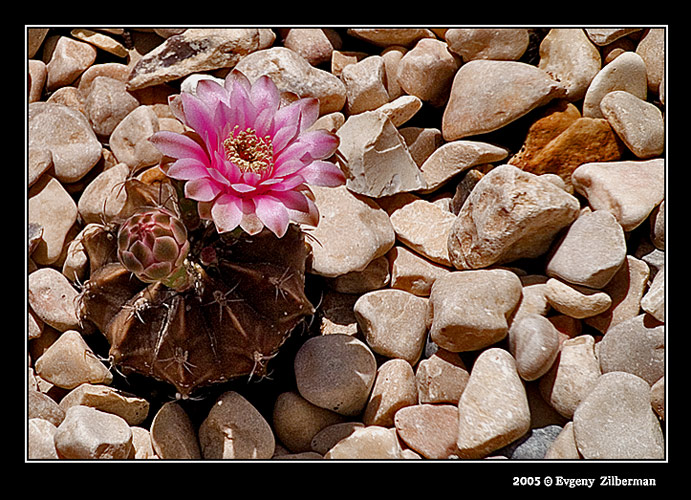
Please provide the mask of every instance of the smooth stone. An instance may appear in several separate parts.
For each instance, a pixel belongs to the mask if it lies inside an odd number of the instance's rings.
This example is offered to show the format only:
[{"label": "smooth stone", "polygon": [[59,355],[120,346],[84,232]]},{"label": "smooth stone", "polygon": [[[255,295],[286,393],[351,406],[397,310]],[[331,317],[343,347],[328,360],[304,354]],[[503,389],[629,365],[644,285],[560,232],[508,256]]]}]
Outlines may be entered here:
[{"label": "smooth stone", "polygon": [[42,419],[49,422],[55,426],[59,426],[65,418],[65,410],[51,397],[37,390],[29,389],[27,401],[27,417],[30,419]]},{"label": "smooth stone", "polygon": [[217,83],[222,86],[224,86],[224,79],[219,78],[207,73],[194,73],[184,78],[180,84],[180,88],[181,92],[186,92],[196,96],[196,90],[198,85],[200,81],[204,80],[208,80],[213,81]]},{"label": "smooth stone", "polygon": [[388,116],[377,111],[366,111],[349,117],[336,133],[340,140],[339,150],[346,160],[342,167],[346,177],[346,186],[353,192],[376,198],[403,192],[415,191],[425,187],[425,183],[419,168],[408,151],[404,140]]},{"label": "smooth stone", "polygon": [[391,428],[394,424],[394,416],[400,409],[417,404],[418,400],[417,388],[415,382],[415,375],[411,363],[403,359],[397,358],[387,360],[379,366],[373,387],[362,417],[362,421],[366,426],[375,425]]},{"label": "smooth stone", "polygon": [[429,357],[420,361],[417,365],[415,375],[419,403],[450,403],[457,404],[467,384],[470,375],[468,370],[458,354],[440,348]]},{"label": "smooth stone", "polygon": [[285,47],[272,47],[256,51],[242,58],[235,68],[245,74],[252,82],[264,75],[269,76],[281,92],[292,92],[303,98],[312,97],[319,99],[320,109],[320,115],[341,111],[346,102],[346,87],[340,79],[331,73],[314,67],[304,58],[295,52]]},{"label": "smooth stone", "polygon": [[446,102],[454,76],[461,64],[461,59],[450,51],[445,41],[429,38],[423,38],[417,42],[413,48],[405,53],[398,63],[396,79],[401,89],[407,94],[415,96],[423,101],[428,102],[433,106],[439,106]]},{"label": "smooth stone", "polygon": [[475,166],[497,162],[504,159],[508,156],[508,150],[485,142],[465,140],[458,140],[445,143],[435,150],[424,162],[420,168],[426,183],[426,188],[421,192],[426,193],[436,190],[459,174]]},{"label": "smooth stone", "polygon": [[565,283],[555,278],[550,278],[547,282],[545,291],[547,300],[554,309],[561,313],[574,318],[579,319],[595,316],[607,310],[612,304],[612,300],[608,294],[601,290],[595,290],[580,286]]},{"label": "smooth stone", "polygon": [[516,370],[514,358],[505,350],[498,348],[491,348],[482,352],[475,361],[466,387],[459,401],[459,422],[457,442],[460,458],[482,458],[518,439],[528,432],[530,425],[530,411],[524,386]]},{"label": "smooth stone", "polygon": [[325,453],[324,459],[349,460],[374,460],[378,459],[393,460],[402,458],[402,450],[397,437],[395,429],[378,426],[364,426],[366,427],[356,429],[349,435],[337,443]]},{"label": "smooth stone", "polygon": [[95,133],[101,136],[109,136],[120,122],[133,110],[139,106],[139,101],[126,90],[126,82],[106,76],[96,76],[90,85],[89,92],[84,103],[85,111]]},{"label": "smooth stone", "polygon": [[326,282],[329,287],[336,291],[344,293],[360,294],[383,288],[388,285],[390,280],[389,263],[385,255],[374,259],[363,271],[355,271],[333,278],[327,278]]},{"label": "smooth stone", "polygon": [[558,425],[550,425],[545,427],[535,428],[531,428],[527,434],[503,449],[497,451],[497,453],[513,460],[543,460],[549,449],[553,443],[562,431],[562,427]]},{"label": "smooth stone", "polygon": [[626,232],[633,230],[646,220],[654,208],[664,199],[665,189],[665,160],[660,158],[642,161],[620,161],[587,163],[578,167],[572,174],[572,182],[576,191],[587,198],[589,206],[594,210],[606,210],[612,213]]},{"label": "smooth stone", "polygon": [[419,360],[423,350],[429,322],[430,314],[428,299],[420,297],[402,290],[390,289],[372,291],[364,294],[356,301],[353,310],[366,342],[374,352],[390,358],[400,358],[413,365]]},{"label": "smooth stone", "polygon": [[564,28],[560,29],[551,29],[547,35],[540,44],[540,59],[537,66],[562,83],[566,90],[564,98],[570,102],[578,101],[583,98],[590,84],[600,70],[602,64],[600,52],[593,44],[581,28]]},{"label": "smooth stone", "polygon": [[44,267],[29,274],[28,283],[28,301],[34,313],[44,322],[61,332],[77,329],[79,325],[79,318],[75,307],[79,294],[75,288],[71,285],[65,276],[54,268]]},{"label": "smooth stone", "polygon": [[[422,107],[423,103],[418,97],[411,95],[402,95],[376,108],[377,111],[386,115],[395,127],[400,127],[413,117]],[[418,163],[409,147],[408,148],[409,152],[418,165]],[[408,143],[404,136],[404,140],[408,146]],[[403,133],[400,129],[398,133]]]},{"label": "smooth stone", "polygon": [[68,409],[65,418],[56,431],[54,436],[55,446],[60,456],[67,459],[127,459],[132,451],[132,433],[130,427],[125,420],[118,416],[89,407],[77,405]]},{"label": "smooth stone", "polygon": [[650,394],[651,400],[651,404],[654,410],[659,417],[663,420],[665,419],[665,377],[663,376],[656,382],[652,385]]},{"label": "smooth stone", "polygon": [[642,57],[645,62],[649,91],[657,93],[664,78],[665,68],[665,56],[666,32],[664,28],[652,28],[646,31],[636,46],[635,52]]},{"label": "smooth stone", "polygon": [[481,349],[502,340],[508,333],[508,318],[521,299],[521,283],[518,277],[510,271],[497,269],[493,270],[459,271],[453,272],[436,280],[433,286],[429,300],[433,313],[433,318],[430,330],[430,339],[440,347],[453,352],[469,351]]},{"label": "smooth stone", "polygon": [[649,460],[665,458],[665,448],[664,435],[650,403],[650,386],[641,378],[629,373],[621,372],[604,373],[576,410],[573,418],[574,434],[579,452],[586,459],[629,460]]},{"label": "smooth stone", "polygon": [[116,56],[124,58],[128,56],[128,52],[124,45],[108,35],[87,29],[80,28],[70,30],[70,35],[77,39],[88,43],[99,49],[103,50]]},{"label": "smooth stone", "polygon": [[517,61],[527,50],[529,43],[529,30],[524,28],[508,28],[490,29],[486,28],[468,29],[458,29],[452,28],[445,31],[444,38],[449,46],[449,50],[461,56],[464,62],[479,59]]},{"label": "smooth stone", "polygon": [[[273,408],[272,423],[276,438],[289,450],[293,453],[300,453],[314,450],[312,444],[316,435],[326,428],[343,423],[345,417],[339,414],[312,404],[295,391],[288,391],[278,395]],[[328,450],[320,450],[319,453],[323,454]]]},{"label": "smooth stone", "polygon": [[373,110],[389,102],[389,96],[384,83],[385,75],[383,58],[378,55],[371,55],[353,64],[350,64],[343,69],[340,77],[346,87],[346,112],[351,115]]},{"label": "smooth stone", "polygon": [[333,334],[310,338],[299,349],[294,360],[294,366],[297,388],[301,396],[313,404],[347,416],[357,415],[363,411],[367,403],[370,392],[376,376],[377,365],[373,353],[365,343],[349,335]]},{"label": "smooth stone", "polygon": [[73,82],[96,60],[97,52],[96,48],[87,43],[64,36],[60,36],[56,43],[51,56],[47,64],[47,72],[46,87],[49,92],[55,90],[59,87],[66,86]]},{"label": "smooth stone", "polygon": [[39,265],[51,265],[60,259],[65,243],[77,220],[78,208],[74,200],[65,189],[59,180],[49,175],[43,175],[28,191],[28,211],[27,218],[29,223],[37,224],[43,228],[41,237],[31,255],[32,259]]},{"label": "smooth stone", "polygon": [[204,421],[200,425],[198,433],[202,456],[206,459],[268,459],[273,456],[275,447],[275,440],[273,432],[269,424],[254,406],[240,394],[234,391],[228,391],[221,395],[215,402]]},{"label": "smooth stone", "polygon": [[186,30],[182,33],[171,36],[162,43],[148,52],[135,63],[128,81],[128,90],[135,90],[182,78],[191,74],[223,68],[233,67],[245,56],[253,52],[270,46],[275,39],[275,35],[271,30],[250,28],[244,29],[212,29],[201,28]]},{"label": "smooth stone", "polygon": [[50,150],[40,147],[34,147],[28,149],[27,168],[27,184],[29,188],[45,173],[53,166],[52,157]]},{"label": "smooth stone", "polygon": [[336,30],[328,28],[321,29],[309,28],[290,28],[284,39],[284,46],[294,51],[306,59],[311,65],[316,66],[331,60],[333,51],[342,48],[342,38]]},{"label": "smooth stone", "polygon": [[29,103],[38,101],[41,99],[47,76],[47,70],[46,65],[43,61],[35,59],[29,59],[28,64],[29,84],[28,101]]},{"label": "smooth stone", "polygon": [[644,313],[610,328],[599,343],[598,355],[602,373],[617,372],[627,372],[635,375],[646,381],[651,386],[665,374],[665,330],[664,325],[660,325]]},{"label": "smooth stone", "polygon": [[664,267],[656,273],[648,290],[642,298],[640,304],[642,309],[661,322],[665,322],[665,269]]},{"label": "smooth stone", "polygon": [[430,459],[436,459],[457,458],[457,441],[459,411],[457,405],[441,404],[416,404],[400,409],[395,416],[395,426],[397,434],[406,445],[424,457]]},{"label": "smooth stone", "polygon": [[666,209],[665,201],[664,200],[651,212],[650,219],[650,239],[652,244],[659,250],[665,250],[665,230],[666,226],[665,221]]},{"label": "smooth stone", "polygon": [[130,167],[125,163],[120,163],[104,171],[94,178],[86,187],[79,198],[77,206],[80,217],[85,224],[109,222],[115,218],[125,205],[127,198],[127,193],[122,187],[130,174]]},{"label": "smooth stone", "polygon": [[113,131],[110,137],[109,145],[118,162],[127,164],[134,171],[159,163],[162,157],[161,153],[148,139],[159,130],[159,120],[152,106],[142,105],[134,109],[124,117]]},{"label": "smooth stone", "polygon": [[28,130],[29,148],[42,148],[47,149],[51,152],[54,168],[55,177],[62,182],[69,183],[78,181],[90,171],[102,157],[102,145],[98,140],[87,118],[77,110],[61,104],[40,101],[29,104]]},{"label": "smooth stone", "polygon": [[84,383],[75,388],[62,398],[59,406],[66,411],[71,407],[79,405],[91,407],[104,412],[117,415],[125,420],[131,426],[139,425],[147,418],[150,406],[149,402],[145,399],[109,386]]},{"label": "smooth stone", "polygon": [[408,50],[407,48],[402,46],[392,45],[383,49],[380,55],[384,58],[385,71],[386,75],[385,82],[388,94],[392,100],[405,95],[405,94],[398,83],[397,77],[398,73],[398,66],[403,56]]},{"label": "smooth stone", "polygon": [[412,45],[422,38],[435,38],[434,34],[431,30],[424,28],[350,28],[346,31],[348,35],[368,42],[381,47],[387,47],[393,45],[398,45],[408,47]]},{"label": "smooth stone", "polygon": [[593,79],[585,94],[582,111],[584,117],[604,118],[600,108],[600,103],[603,97],[610,92],[617,90],[626,91],[643,100],[647,99],[647,85],[646,66],[644,60],[637,54],[633,52],[624,52],[611,62],[603,67]]},{"label": "smooth stone", "polygon": [[513,321],[509,330],[509,350],[515,359],[517,372],[522,379],[528,381],[536,380],[546,373],[551,367],[559,354],[560,345],[558,332],[548,319],[536,314],[524,314],[517,320]]},{"label": "smooth stone", "polygon": [[322,455],[326,454],[329,450],[340,441],[353,433],[357,429],[366,427],[363,422],[342,422],[326,426],[314,435],[311,441],[310,446],[313,451]]},{"label": "smooth stone", "polygon": [[457,71],[453,81],[450,96],[442,117],[442,131],[444,139],[448,141],[495,131],[525,115],[532,110],[546,104],[554,98],[563,97],[565,89],[542,70],[529,64],[513,61],[473,60],[466,63]]},{"label": "smooth stone", "polygon": [[355,271],[362,271],[374,260],[386,254],[393,246],[396,238],[393,227],[386,212],[370,198],[352,192],[344,186],[332,188],[327,187],[311,186],[320,215],[318,226],[309,232],[318,243],[312,244],[312,258],[309,272],[329,278],[335,277]]},{"label": "smooth stone", "polygon": [[582,214],[568,229],[562,240],[555,245],[555,250],[547,262],[546,273],[549,277],[558,278],[571,284],[584,286],[595,289],[601,289],[610,281],[624,262],[627,250],[624,231],[613,215],[604,209]]},{"label": "smooth stone", "polygon": [[600,102],[600,108],[602,113],[619,137],[638,158],[645,159],[661,155],[664,150],[665,126],[662,114],[658,107],[622,90],[618,90],[606,94]]},{"label": "smooth stone", "polygon": [[175,401],[169,401],[158,410],[151,424],[150,432],[153,448],[157,456],[163,459],[197,460],[202,458],[196,431],[189,416],[179,403]]},{"label": "smooth stone", "polygon": [[147,429],[137,426],[131,426],[132,436],[133,434],[132,442],[134,459],[155,459],[159,458],[154,451],[150,433]]},{"label": "smooth stone", "polygon": [[550,445],[544,456],[544,460],[557,460],[561,459],[566,460],[576,460],[582,458],[579,453],[577,448],[573,431],[573,422],[569,421],[564,426],[561,431]]},{"label": "smooth stone", "polygon": [[459,269],[476,269],[524,258],[534,258],[546,253],[559,231],[576,219],[580,206],[577,199],[560,188],[512,165],[502,165],[493,169],[481,178],[464,203],[451,229],[448,241],[448,249],[452,264]]},{"label": "smooth stone", "polygon": [[585,31],[589,39],[598,46],[608,45],[617,40],[630,34],[641,30],[641,28],[587,28]]},{"label": "smooth stone", "polygon": [[559,356],[547,374],[540,379],[539,386],[540,392],[545,400],[560,414],[565,417],[571,419],[577,407],[594,386],[601,374],[600,363],[595,354],[595,342],[593,337],[589,335],[581,335],[574,338],[565,340],[562,344]]},{"label": "smooth stone", "polygon": [[428,297],[431,292],[431,289],[436,279],[452,271],[448,268],[429,260],[415,252],[409,250],[404,246],[397,245],[392,248],[387,255],[390,266],[390,284],[391,288],[404,290],[419,296]]},{"label": "smooth stone", "polygon": [[101,63],[90,66],[81,76],[78,83],[78,89],[81,94],[87,97],[91,91],[94,82],[97,77],[106,77],[126,83],[129,77],[131,67],[125,64],[119,63]]},{"label": "smooth stone", "polygon": [[26,439],[27,437],[26,448],[27,456],[29,460],[48,460],[59,459],[55,445],[54,436],[57,429],[56,425],[48,421],[41,418],[29,418],[26,430]]}]

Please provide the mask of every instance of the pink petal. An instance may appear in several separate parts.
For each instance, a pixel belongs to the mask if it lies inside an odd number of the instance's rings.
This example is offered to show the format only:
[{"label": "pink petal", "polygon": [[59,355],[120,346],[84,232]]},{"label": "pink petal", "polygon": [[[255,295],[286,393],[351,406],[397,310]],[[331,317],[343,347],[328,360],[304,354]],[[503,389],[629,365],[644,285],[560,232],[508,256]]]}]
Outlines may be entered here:
[{"label": "pink petal", "polygon": [[221,191],[215,182],[208,178],[203,178],[201,179],[196,179],[188,181],[185,185],[185,196],[197,201],[204,202],[212,201]]},{"label": "pink petal", "polygon": [[339,167],[332,163],[326,161],[316,160],[308,165],[299,172],[304,178],[306,183],[319,186],[332,187],[336,187],[345,183],[345,176]]},{"label": "pink petal", "polygon": [[268,76],[264,75],[255,81],[251,88],[250,95],[253,103],[255,107],[260,113],[265,110],[270,110],[273,115],[278,109],[280,101],[280,95],[276,86]]},{"label": "pink petal", "polygon": [[[272,145],[275,155],[278,155],[296,136],[298,132],[298,127],[297,123],[293,125],[285,125],[278,129],[276,131],[273,135],[272,141]],[[274,116],[274,128],[276,128],[275,125],[276,118]]]},{"label": "pink petal", "polygon": [[243,73],[238,70],[232,70],[226,77],[224,84],[225,88],[228,92],[232,92],[234,88],[238,85],[242,87],[248,92],[251,90],[251,84],[249,80]]},{"label": "pink petal", "polygon": [[280,238],[284,235],[287,230],[290,221],[288,212],[285,206],[277,199],[271,196],[266,195],[264,196],[259,196],[254,199],[256,206],[256,215],[264,225]]},{"label": "pink petal", "polygon": [[215,224],[219,233],[231,231],[239,225],[243,214],[241,208],[242,201],[232,195],[224,194],[219,197],[213,205],[210,212],[211,217]]},{"label": "pink petal", "polygon": [[204,102],[212,109],[216,106],[218,102],[227,99],[228,95],[225,89],[216,81],[204,78],[197,83],[196,92],[196,96]]},{"label": "pink petal", "polygon": [[200,99],[187,93],[182,92],[181,97],[186,119],[189,126],[195,130],[204,140],[206,144],[215,147],[217,143],[217,138],[213,116],[212,112],[206,104]]},{"label": "pink petal", "polygon": [[318,160],[329,158],[334,154],[340,143],[338,136],[325,130],[316,130],[307,132],[301,134],[299,138],[299,142],[305,142],[309,144],[309,152],[312,158]]},{"label": "pink petal", "polygon": [[256,187],[252,185],[243,183],[234,183],[229,186],[232,188],[236,191],[240,193],[246,193],[257,190],[256,189]]},{"label": "pink petal", "polygon": [[237,112],[236,119],[236,123],[242,131],[253,125],[256,118],[256,109],[250,99],[248,91],[241,85],[234,85],[232,93],[230,94],[229,103],[229,107]]},{"label": "pink petal", "polygon": [[168,101],[169,107],[174,116],[184,124],[187,125],[182,107],[182,102],[179,95],[168,95]]},{"label": "pink petal", "polygon": [[180,158],[168,168],[167,175],[172,178],[179,180],[189,180],[207,176],[208,172],[205,164],[193,158]]},{"label": "pink petal", "polygon": [[209,160],[206,152],[201,145],[192,139],[184,135],[178,133],[167,131],[160,131],[153,134],[149,139],[164,155],[179,159],[184,158],[192,158],[206,164]]},{"label": "pink petal", "polygon": [[305,155],[309,152],[310,144],[307,142],[303,142],[297,141],[292,143],[287,147],[281,151],[278,155],[275,155],[274,161],[276,166],[280,166],[283,162],[291,160],[302,160]]},{"label": "pink petal", "polygon": [[292,190],[304,183],[305,183],[305,179],[300,175],[293,175],[285,179],[282,179],[281,182],[276,183],[264,184],[261,185],[265,186],[269,186],[272,191],[287,191]]},{"label": "pink petal", "polygon": [[295,173],[304,167],[305,165],[302,161],[298,160],[289,159],[275,166],[272,175],[274,177],[285,177]]},{"label": "pink petal", "polygon": [[304,131],[313,125],[319,117],[319,100],[311,97],[300,99],[299,101],[301,109],[300,132]]},{"label": "pink petal", "polygon": [[291,221],[303,224],[307,224],[315,226],[319,223],[319,212],[315,203],[302,191],[286,191],[284,192],[277,192],[273,195],[280,200],[288,210]]},{"label": "pink petal", "polygon": [[247,233],[251,235],[257,234],[263,229],[264,225],[255,212],[255,203],[253,199],[242,199],[242,209],[243,215],[239,226]]}]

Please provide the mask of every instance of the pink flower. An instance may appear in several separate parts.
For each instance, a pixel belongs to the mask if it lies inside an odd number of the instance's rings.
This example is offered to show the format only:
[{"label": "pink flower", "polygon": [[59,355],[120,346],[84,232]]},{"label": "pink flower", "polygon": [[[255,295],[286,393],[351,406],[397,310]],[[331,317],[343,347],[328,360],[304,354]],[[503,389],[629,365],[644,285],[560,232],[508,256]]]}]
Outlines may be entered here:
[{"label": "pink flower", "polygon": [[325,160],[333,155],[339,144],[338,136],[324,130],[306,131],[318,119],[319,107],[317,98],[303,98],[281,108],[279,90],[268,76],[262,76],[252,84],[241,72],[233,71],[227,77],[223,86],[211,80],[200,80],[195,95],[184,92],[170,100],[170,106],[175,116],[198,134],[200,142],[188,136],[164,130],[153,135],[151,140],[162,153],[177,160],[167,170],[168,177],[185,181],[185,196],[198,202],[199,216],[213,221],[219,233],[231,231],[239,226],[249,234],[255,234],[267,227],[280,238],[284,235],[290,222],[317,225],[319,214],[308,185],[337,186],[346,182],[343,173],[336,165]]}]

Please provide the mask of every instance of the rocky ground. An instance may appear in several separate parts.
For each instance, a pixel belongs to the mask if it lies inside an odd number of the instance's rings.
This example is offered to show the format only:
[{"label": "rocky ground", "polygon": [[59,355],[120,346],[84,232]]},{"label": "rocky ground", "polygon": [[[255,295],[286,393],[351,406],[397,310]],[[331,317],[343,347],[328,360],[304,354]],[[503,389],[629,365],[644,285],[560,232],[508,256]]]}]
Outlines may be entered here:
[{"label": "rocky ground", "polygon": [[[28,28],[28,324],[28,458],[295,459],[665,459],[665,133],[665,29],[440,29],[128,29]],[[88,225],[112,219],[124,202],[115,186],[158,165],[163,157],[147,140],[157,130],[185,130],[168,108],[168,95],[194,90],[200,78],[223,78],[233,66],[253,79],[267,73],[281,90],[319,98],[321,119],[314,125],[334,131],[340,138],[338,163],[348,175],[345,187],[313,189],[322,218],[317,228],[307,229],[312,246],[306,289],[318,312],[297,328],[269,365],[269,376],[202,387],[191,399],[177,399],[171,386],[136,374],[125,377],[109,364],[107,339],[80,323],[73,304],[89,274],[88,256],[80,242]]]}]

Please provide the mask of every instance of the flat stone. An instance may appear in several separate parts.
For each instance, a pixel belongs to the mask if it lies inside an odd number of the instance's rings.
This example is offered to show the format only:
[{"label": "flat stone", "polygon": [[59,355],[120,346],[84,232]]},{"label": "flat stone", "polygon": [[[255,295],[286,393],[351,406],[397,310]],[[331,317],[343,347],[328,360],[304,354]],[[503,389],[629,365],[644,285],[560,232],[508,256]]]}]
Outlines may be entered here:
[{"label": "flat stone", "polygon": [[393,194],[418,190],[426,186],[420,170],[408,151],[405,141],[389,118],[384,114],[377,111],[367,111],[356,115],[351,115],[336,133],[340,140],[339,150],[346,160],[342,167],[346,176],[346,185],[351,191],[376,198]]},{"label": "flat stone", "polygon": [[445,459],[451,456],[457,458],[457,448],[456,441],[458,433],[458,419],[459,411],[457,405],[441,404],[421,404],[404,407],[395,414],[395,425],[397,434],[405,444],[425,458],[434,459]]},{"label": "flat stone", "polygon": [[528,381],[536,380],[546,373],[551,367],[559,354],[560,345],[558,332],[548,319],[536,314],[524,314],[517,320],[513,321],[509,330],[509,349],[515,360],[517,372],[522,379]]},{"label": "flat stone", "polygon": [[275,441],[273,431],[268,423],[255,407],[240,394],[234,391],[227,391],[217,399],[205,419],[201,424],[198,431],[200,448],[204,459],[269,459],[274,455]]},{"label": "flat stone", "polygon": [[159,120],[152,106],[142,105],[134,109],[123,118],[111,134],[109,144],[113,153],[119,162],[127,164],[134,171],[159,163],[162,157],[161,153],[148,139],[159,130]]},{"label": "flat stone", "polygon": [[32,253],[32,258],[37,264],[48,265],[55,263],[60,258],[65,242],[77,219],[77,205],[74,200],[56,178],[46,174],[41,177],[28,191],[28,222],[36,224],[43,228],[41,237]]},{"label": "flat stone", "polygon": [[389,263],[385,255],[373,260],[363,271],[355,271],[333,278],[327,278],[326,282],[329,287],[339,292],[345,293],[360,294],[383,288],[388,285],[390,280]]},{"label": "flat stone", "polygon": [[55,447],[54,436],[57,429],[56,425],[48,421],[41,418],[29,418],[26,431],[27,445],[27,457],[31,460],[51,460],[59,458]]},{"label": "flat stone", "polygon": [[398,66],[403,56],[408,50],[407,48],[399,45],[392,45],[382,49],[381,56],[383,57],[384,61],[386,77],[385,82],[388,94],[392,100],[397,98],[405,94],[398,83],[397,79],[398,71]]},{"label": "flat stone", "polygon": [[585,459],[634,460],[649,460],[665,458],[664,435],[650,403],[650,386],[641,378],[629,373],[621,372],[604,373],[576,410],[573,419],[575,440],[579,451]]},{"label": "flat stone", "polygon": [[482,458],[518,439],[528,432],[530,424],[530,412],[524,386],[517,372],[514,359],[507,351],[497,348],[491,348],[482,352],[473,365],[468,383],[459,401],[459,422],[457,442],[460,458]]},{"label": "flat stone", "polygon": [[651,386],[664,375],[665,367],[665,327],[646,315],[642,314],[610,328],[606,333],[599,344],[598,356],[603,373],[616,372],[626,372],[631,373],[643,379]]},{"label": "flat stone", "polygon": [[603,97],[610,92],[617,90],[626,91],[641,99],[646,100],[647,96],[647,85],[646,66],[644,60],[637,54],[633,52],[624,52],[611,62],[603,67],[593,79],[585,95],[583,105],[583,117],[604,118],[600,108],[600,103]]},{"label": "flat stone", "polygon": [[334,445],[324,456],[325,459],[350,460],[348,459],[371,460],[381,459],[392,460],[403,458],[401,447],[398,441],[395,429],[372,425],[356,429],[349,435]]},{"label": "flat stone", "polygon": [[399,358],[385,361],[378,369],[374,384],[362,417],[364,425],[376,425],[384,427],[392,427],[394,423],[394,416],[400,409],[417,404],[418,400],[417,388],[415,382],[415,375],[410,362]]},{"label": "flat stone", "polygon": [[661,28],[651,28],[645,32],[636,47],[635,52],[644,60],[646,67],[646,71],[649,91],[657,93],[664,78],[665,68],[665,50],[666,36],[665,29]]},{"label": "flat stone", "polygon": [[600,110],[620,138],[626,145],[638,158],[645,159],[661,155],[664,150],[665,130],[664,120],[660,109],[656,106],[625,91],[619,90],[606,94],[600,102]]},{"label": "flat stone", "polygon": [[131,426],[140,425],[148,415],[150,405],[148,401],[143,398],[125,392],[113,387],[84,383],[75,388],[62,398],[59,406],[66,411],[71,407],[79,405],[91,407],[104,412],[116,415],[122,418]]},{"label": "flat stone", "polygon": [[387,255],[390,266],[390,284],[391,288],[400,289],[424,297],[428,297],[431,291],[432,286],[436,279],[452,271],[448,268],[433,262],[415,252],[409,250],[404,246],[397,245],[392,248]]},{"label": "flat stone", "polygon": [[665,160],[661,158],[643,161],[624,161],[588,163],[578,167],[571,176],[575,190],[587,198],[589,206],[594,210],[606,210],[612,213],[625,231],[631,231],[640,225],[664,198],[665,186]]},{"label": "flat stone", "polygon": [[599,290],[595,290],[585,287],[565,283],[552,277],[547,283],[546,290],[546,297],[552,307],[562,313],[574,318],[579,319],[595,316],[607,310],[612,304],[612,300],[606,292]]},{"label": "flat stone", "polygon": [[452,28],[445,31],[444,38],[449,45],[449,50],[461,56],[464,62],[479,59],[517,61],[527,50],[529,43],[529,30],[524,28],[510,28],[490,29],[486,28],[468,29],[458,29]]},{"label": "flat stone", "polygon": [[626,255],[626,243],[623,229],[612,214],[604,209],[582,214],[568,229],[562,240],[555,245],[555,249],[546,266],[546,274],[550,277],[559,278],[571,284],[580,285],[596,289],[601,289],[610,281],[624,262]]},{"label": "flat stone", "polygon": [[504,159],[509,155],[507,149],[484,142],[465,140],[458,140],[445,143],[438,148],[425,160],[420,169],[426,183],[426,187],[422,192],[426,193],[436,190],[459,174],[475,166],[490,163],[494,163]]},{"label": "flat stone", "polygon": [[642,309],[660,322],[664,322],[665,318],[665,268],[663,268],[656,273],[648,290],[641,300],[640,304]]},{"label": "flat stone", "polygon": [[[429,300],[433,313],[433,318],[430,333],[431,340],[444,349],[454,352],[477,350],[491,345],[503,339],[508,333],[508,317],[518,304],[521,297],[521,282],[515,274],[508,270],[491,270],[463,271],[453,272],[436,280],[433,286]],[[465,290],[461,295],[457,290]]]},{"label": "flat stone", "polygon": [[28,298],[29,304],[36,315],[44,322],[61,332],[75,329],[80,325],[75,306],[79,295],[76,289],[72,286],[64,275],[55,269],[44,267],[29,274],[28,283]]},{"label": "flat stone", "polygon": [[122,119],[139,105],[138,100],[126,90],[126,82],[105,76],[97,76],[90,85],[90,90],[85,100],[85,110],[95,133],[102,136],[109,136]]},{"label": "flat stone", "polygon": [[313,67],[307,60],[295,52],[285,47],[272,47],[257,51],[242,58],[240,62],[236,65],[236,69],[244,74],[252,81],[264,75],[269,76],[281,92],[292,92],[303,98],[312,97],[319,99],[321,115],[342,110],[346,102],[346,87],[340,79],[327,71]]},{"label": "flat stone", "polygon": [[[273,408],[272,423],[276,438],[289,450],[294,453],[299,453],[309,451],[316,451],[312,445],[314,439],[321,430],[344,423],[344,416],[324,408],[312,404],[295,391],[288,391],[278,395]],[[328,449],[320,449],[319,453],[324,454]]]},{"label": "flat stone", "polygon": [[419,403],[452,403],[456,405],[467,384],[470,375],[468,370],[459,355],[439,348],[434,354],[418,363],[415,374]]},{"label": "flat stone", "polygon": [[97,52],[96,48],[89,44],[66,36],[60,36],[56,43],[51,56],[47,64],[47,74],[46,87],[48,91],[56,90],[58,87],[67,86],[76,80],[87,68],[93,64],[97,56]]},{"label": "flat stone", "polygon": [[182,33],[171,36],[158,46],[144,55],[133,67],[128,83],[128,90],[135,90],[182,78],[190,74],[235,66],[243,56],[271,45],[275,39],[275,35],[271,30],[250,28],[244,29],[214,29],[201,28],[186,30]]},{"label": "flat stone", "polygon": [[447,239],[456,218],[453,214],[434,203],[410,193],[405,193],[388,198],[380,200],[380,204],[388,213],[398,241],[430,261],[447,266],[451,264],[448,253]]},{"label": "flat stone", "polygon": [[366,427],[363,422],[343,422],[330,425],[324,428],[314,435],[310,444],[313,451],[322,455],[326,454],[329,450],[340,441],[353,433],[357,429]]},{"label": "flat stone", "polygon": [[576,219],[580,206],[576,198],[553,184],[511,165],[503,165],[493,169],[480,180],[465,201],[451,229],[448,241],[448,250],[452,264],[459,269],[475,269],[512,261],[521,258],[535,258],[546,252],[559,231]]},{"label": "flat stone", "polygon": [[407,47],[412,45],[422,38],[435,38],[434,34],[431,30],[423,28],[348,28],[347,34],[381,47],[396,45]]},{"label": "flat stone", "polygon": [[164,404],[156,414],[151,424],[150,432],[152,444],[156,455],[162,459],[170,459],[197,460],[202,458],[197,435],[189,416],[178,402],[171,401]]},{"label": "flat stone", "polygon": [[376,109],[389,101],[389,96],[384,83],[385,75],[383,58],[378,55],[371,55],[353,64],[346,65],[340,76],[346,88],[346,110],[351,115]]},{"label": "flat stone", "polygon": [[495,131],[525,115],[532,110],[564,95],[565,89],[544,71],[532,65],[515,61],[475,60],[466,63],[457,71],[453,81],[450,96],[442,117],[442,131],[444,139],[448,141]]},{"label": "flat stone", "polygon": [[364,294],[358,299],[354,306],[354,312],[361,330],[367,343],[374,352],[390,358],[400,358],[414,365],[420,357],[424,347],[430,316],[428,300],[405,291],[392,289],[370,291]]},{"label": "flat stone", "polygon": [[376,375],[377,366],[373,353],[365,343],[349,335],[333,334],[310,338],[301,347],[295,356],[294,365],[297,388],[301,396],[315,405],[348,416],[356,415],[364,410]]},{"label": "flat stone", "polygon": [[315,229],[310,232],[318,243],[312,244],[312,261],[308,272],[331,278],[355,271],[362,271],[375,259],[385,255],[395,242],[395,233],[387,213],[372,200],[364,196],[352,192],[344,186],[332,188],[327,187],[311,186],[320,215],[319,223]]},{"label": "flat stone", "polygon": [[127,459],[132,451],[132,433],[130,427],[125,420],[116,415],[100,411],[90,407],[77,405],[68,409],[65,418],[54,434],[55,446],[60,457],[71,459]]},{"label": "flat stone", "polygon": [[61,104],[40,101],[29,104],[28,130],[29,148],[45,148],[51,152],[54,168],[55,177],[59,180],[66,183],[76,182],[87,174],[102,157],[102,146],[92,129],[91,125],[85,116],[77,110]]},{"label": "flat stone", "polygon": [[601,375],[600,364],[595,354],[594,349],[595,342],[593,337],[589,335],[581,335],[574,338],[565,340],[562,344],[559,357],[547,374],[540,379],[539,386],[540,392],[545,400],[560,414],[565,417],[571,419],[577,407],[590,391]]},{"label": "flat stone", "polygon": [[540,59],[537,66],[562,83],[566,90],[564,98],[570,102],[578,101],[583,98],[590,84],[600,70],[602,63],[599,50],[591,41],[581,28],[563,28],[559,29],[551,29],[547,35],[540,44]]}]

